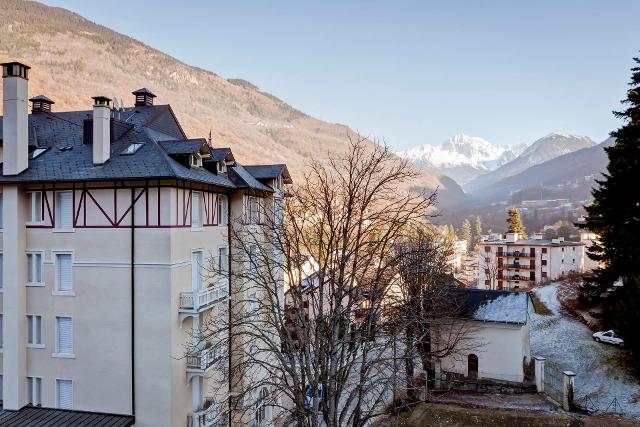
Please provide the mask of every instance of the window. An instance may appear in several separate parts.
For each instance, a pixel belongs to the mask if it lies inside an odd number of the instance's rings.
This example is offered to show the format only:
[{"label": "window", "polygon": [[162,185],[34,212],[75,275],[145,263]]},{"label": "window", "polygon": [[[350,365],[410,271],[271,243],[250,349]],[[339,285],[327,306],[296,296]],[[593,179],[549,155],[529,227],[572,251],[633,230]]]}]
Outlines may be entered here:
[{"label": "window", "polygon": [[59,355],[73,355],[73,323],[71,317],[56,317],[56,353]]},{"label": "window", "polygon": [[72,265],[73,263],[71,254],[59,253],[55,255],[56,263],[56,290],[59,292],[71,293],[73,290],[73,272]]},{"label": "window", "polygon": [[227,169],[226,165],[223,161],[217,163],[217,172],[220,173],[225,173]]},{"label": "window", "polygon": [[193,251],[192,254],[192,291],[199,291],[202,287],[202,281],[203,273],[202,275],[203,263],[203,251]]},{"label": "window", "polygon": [[255,293],[254,293],[250,295],[249,300],[249,314],[254,315],[257,313],[258,307],[258,303],[257,298]]},{"label": "window", "polygon": [[72,192],[67,191],[63,192],[56,192],[56,228],[62,230],[69,230],[73,228],[73,210],[72,206],[73,198]]},{"label": "window", "polygon": [[27,326],[28,340],[28,344],[32,346],[42,346],[42,317],[39,315],[27,315]]},{"label": "window", "polygon": [[35,192],[30,192],[31,200],[31,212],[30,223],[42,223],[44,220],[44,208],[42,192],[38,191],[33,191]]},{"label": "window", "polygon": [[249,224],[258,224],[260,221],[260,207],[259,209],[260,203],[259,198],[254,196],[250,196],[248,201],[249,207]]},{"label": "window", "polygon": [[547,273],[546,272],[542,272],[542,277],[545,278],[547,277]]},{"label": "window", "polygon": [[56,379],[56,402],[57,408],[62,409],[73,409],[73,385],[72,380],[60,379]]},{"label": "window", "polygon": [[2,214],[3,208],[3,202],[2,193],[0,193],[0,229],[4,228],[3,227],[3,212]]},{"label": "window", "polygon": [[28,402],[34,406],[41,406],[41,387],[42,379],[38,377],[27,377]]},{"label": "window", "polygon": [[0,253],[0,289],[4,288],[3,287],[3,255],[4,254]]},{"label": "window", "polygon": [[257,273],[257,245],[253,244],[252,243],[249,247],[249,270],[252,275],[258,274]]},{"label": "window", "polygon": [[193,228],[202,228],[202,192],[192,192],[192,200],[191,219]]},{"label": "window", "polygon": [[542,248],[542,253],[545,254],[547,253],[547,248]]},{"label": "window", "polygon": [[266,388],[262,388],[259,393],[259,395],[256,401],[255,408],[255,420],[254,424],[256,427],[261,426],[267,421],[267,401],[269,393]]},{"label": "window", "polygon": [[27,278],[28,285],[42,285],[42,253],[28,253],[27,256],[28,277]]},{"label": "window", "polygon": [[190,167],[202,167],[202,157],[198,154],[191,154],[190,157]]},{"label": "window", "polygon": [[218,225],[223,226],[227,226],[227,197],[224,195],[218,195],[217,202],[217,211]]},{"label": "window", "polygon": [[541,263],[541,265],[546,266],[547,264],[547,260],[542,260]]},{"label": "window", "polygon": [[221,273],[225,274],[228,273],[228,248],[226,247],[222,247],[218,249],[218,265]]},{"label": "window", "polygon": [[0,348],[4,347],[3,346],[3,316],[4,315],[0,314]]},{"label": "window", "polygon": [[485,246],[484,248],[485,252],[491,252],[491,250],[490,246]]}]

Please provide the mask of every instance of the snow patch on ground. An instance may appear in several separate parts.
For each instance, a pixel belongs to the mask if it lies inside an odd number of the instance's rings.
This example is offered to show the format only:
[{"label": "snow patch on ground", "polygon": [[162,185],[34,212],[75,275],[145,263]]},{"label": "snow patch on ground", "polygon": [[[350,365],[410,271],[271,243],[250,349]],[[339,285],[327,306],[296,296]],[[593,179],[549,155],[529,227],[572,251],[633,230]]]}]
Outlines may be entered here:
[{"label": "snow patch on ground", "polygon": [[[534,289],[535,294],[554,314],[547,316],[532,314],[531,347],[531,356],[542,356],[550,360],[564,370],[570,370],[576,373],[575,382],[575,395],[579,404],[584,402],[583,398],[586,394],[603,413],[615,398],[619,405],[617,411],[629,416],[640,418],[640,403],[633,403],[634,397],[640,394],[640,385],[636,379],[617,364],[621,357],[621,349],[593,341],[592,332],[580,322],[562,314],[561,307],[557,297],[558,283]],[[608,410],[613,412],[613,406]]]}]

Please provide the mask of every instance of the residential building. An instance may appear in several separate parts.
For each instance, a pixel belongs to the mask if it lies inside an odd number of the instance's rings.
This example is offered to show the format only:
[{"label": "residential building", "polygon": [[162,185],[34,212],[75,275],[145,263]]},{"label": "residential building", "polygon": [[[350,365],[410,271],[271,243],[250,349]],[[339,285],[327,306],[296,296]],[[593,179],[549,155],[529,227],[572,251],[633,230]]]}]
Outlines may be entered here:
[{"label": "residential building", "polygon": [[[233,281],[227,276],[209,274],[206,267],[210,258],[222,271],[241,267],[231,251],[229,224],[237,220],[260,227],[266,204],[279,205],[291,180],[285,165],[244,166],[236,161],[230,148],[214,148],[205,138],[189,139],[169,105],[156,105],[153,92],[144,88],[133,92],[134,107],[113,109],[109,97],[94,96],[92,110],[55,112],[54,101],[44,96],[28,97],[28,66],[15,62],[3,64],[3,103],[0,189],[2,262],[0,305],[2,348],[0,356],[2,418],[22,413],[28,405],[115,416],[118,423],[95,419],[105,425],[167,426],[218,426],[229,399],[232,379],[212,370],[213,362],[230,356],[230,351],[213,338],[185,356],[185,346],[197,335],[206,316],[229,316],[230,299],[234,298]],[[46,409],[56,424],[55,417],[69,412]]]},{"label": "residential building", "polygon": [[[444,329],[452,328],[456,333],[464,336],[455,349],[439,360],[437,368],[445,380],[458,379],[474,381],[479,380],[493,380],[520,383],[525,380],[525,366],[531,361],[530,348],[530,315],[533,307],[528,293],[522,292],[458,288],[450,301],[459,303],[460,321],[452,325],[448,325]],[[452,333],[437,327],[435,343],[440,346],[438,337],[450,337]]]},{"label": "residential building", "polygon": [[584,267],[584,243],[566,241],[562,238],[549,240],[543,239],[541,234],[535,234],[529,239],[521,239],[517,233],[507,233],[505,237],[495,235],[483,240],[479,245],[478,258],[478,287],[485,289],[511,290],[516,289],[526,289],[535,284],[558,279],[570,272],[582,272]]}]

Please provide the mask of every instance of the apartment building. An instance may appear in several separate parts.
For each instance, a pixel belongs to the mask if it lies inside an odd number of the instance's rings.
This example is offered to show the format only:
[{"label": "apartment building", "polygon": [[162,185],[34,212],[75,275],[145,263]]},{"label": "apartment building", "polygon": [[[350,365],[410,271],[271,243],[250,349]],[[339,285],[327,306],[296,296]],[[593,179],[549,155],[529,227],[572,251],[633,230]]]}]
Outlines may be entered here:
[{"label": "apartment building", "polygon": [[479,246],[478,261],[478,288],[500,290],[525,289],[542,282],[559,278],[570,272],[582,272],[584,264],[584,244],[580,242],[568,242],[561,238],[550,240],[543,239],[541,234],[535,234],[529,239],[521,239],[517,233],[507,233],[505,237],[496,235],[484,239]]},{"label": "apartment building", "polygon": [[29,66],[16,62],[3,64],[3,117],[1,117],[0,232],[2,270],[0,294],[0,386],[0,422],[14,417],[48,419],[51,425],[60,425],[62,416],[92,417],[83,425],[190,426],[229,425],[218,416],[228,402],[231,379],[212,370],[215,361],[229,357],[230,350],[213,339],[185,357],[185,347],[199,330],[205,316],[228,316],[234,286],[229,275],[217,277],[204,272],[210,258],[223,270],[239,267],[233,258],[229,224],[236,219],[259,226],[261,207],[280,202],[291,179],[284,164],[244,166],[236,161],[230,148],[215,148],[205,138],[189,139],[169,105],[156,105],[154,93],[144,88],[132,92],[134,107],[113,109],[109,97],[95,96],[87,111],[56,112],[53,100],[41,95],[28,98]]}]

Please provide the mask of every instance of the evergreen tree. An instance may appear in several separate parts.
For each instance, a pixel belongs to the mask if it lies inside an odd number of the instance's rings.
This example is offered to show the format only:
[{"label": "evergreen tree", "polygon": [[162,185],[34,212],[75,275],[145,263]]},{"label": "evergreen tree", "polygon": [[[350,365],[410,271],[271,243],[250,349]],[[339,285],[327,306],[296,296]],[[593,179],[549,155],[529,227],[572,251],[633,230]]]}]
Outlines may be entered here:
[{"label": "evergreen tree", "polygon": [[525,228],[521,221],[520,212],[517,208],[510,208],[508,211],[507,225],[508,223],[507,233],[518,233],[522,238],[527,239],[528,237],[526,233]]},{"label": "evergreen tree", "polygon": [[452,242],[456,240],[457,240],[457,238],[454,227],[451,224],[447,226],[447,235],[448,239]]},{"label": "evergreen tree", "polygon": [[479,216],[477,216],[474,223],[473,233],[474,245],[480,243],[482,235],[482,225],[481,220]]},{"label": "evergreen tree", "polygon": [[472,232],[471,225],[468,219],[464,219],[461,229],[460,234],[461,239],[466,240],[467,244],[467,250],[470,248],[472,236]]},{"label": "evergreen tree", "polygon": [[625,110],[613,113],[624,121],[623,125],[610,135],[616,138],[615,145],[605,149],[609,160],[607,171],[592,192],[594,202],[586,208],[587,214],[585,223],[581,226],[598,235],[598,242],[591,246],[588,253],[592,259],[602,262],[603,267],[596,269],[594,277],[586,281],[582,291],[591,296],[600,296],[617,278],[622,278],[623,287],[615,292],[611,299],[613,303],[604,305],[605,315],[610,319],[619,319],[612,326],[616,327],[634,353],[636,358],[640,358],[640,340],[636,339],[637,327],[640,322],[640,289],[640,219],[640,186],[637,181],[640,176],[640,58],[633,58],[637,65],[632,70],[632,77],[626,99],[622,101]]}]

